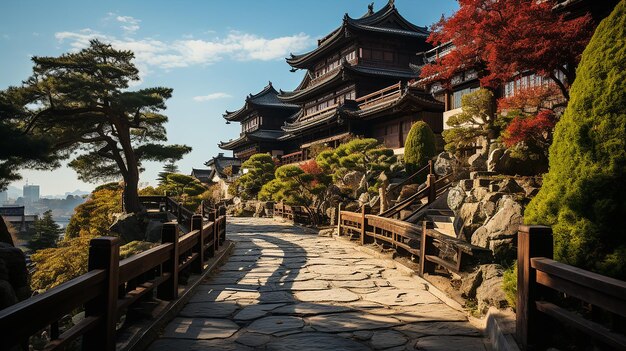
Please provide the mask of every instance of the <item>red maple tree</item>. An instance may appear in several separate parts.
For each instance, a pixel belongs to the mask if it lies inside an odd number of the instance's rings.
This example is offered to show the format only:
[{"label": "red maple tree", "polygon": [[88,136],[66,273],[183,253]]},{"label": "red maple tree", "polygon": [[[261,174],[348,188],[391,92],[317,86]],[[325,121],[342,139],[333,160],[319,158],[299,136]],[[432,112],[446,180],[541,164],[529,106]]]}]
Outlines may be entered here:
[{"label": "red maple tree", "polygon": [[556,123],[556,119],[553,111],[549,110],[542,110],[534,116],[524,117],[517,117],[511,121],[502,135],[502,139],[506,146],[510,148],[522,142],[536,151],[546,151],[551,142],[553,129]]},{"label": "red maple tree", "polygon": [[548,84],[544,85],[523,88],[518,90],[513,96],[499,98],[497,102],[498,111],[500,112],[505,111],[518,110],[525,113],[535,113],[540,110],[545,109],[552,109],[562,101],[554,97],[559,95],[558,88],[553,84]]},{"label": "red maple tree", "polygon": [[[434,25],[428,41],[435,45],[451,42],[455,49],[423,68],[421,77],[431,81],[441,81],[445,85],[457,72],[471,68],[476,68],[482,71],[481,86],[494,89],[523,71],[530,71],[554,80],[564,97],[568,100],[568,84],[575,79],[575,67],[592,33],[590,14],[573,19],[566,19],[552,11],[553,1],[519,0],[459,0],[460,8],[453,16]],[[556,72],[562,72],[567,79],[566,83],[558,79]]]}]

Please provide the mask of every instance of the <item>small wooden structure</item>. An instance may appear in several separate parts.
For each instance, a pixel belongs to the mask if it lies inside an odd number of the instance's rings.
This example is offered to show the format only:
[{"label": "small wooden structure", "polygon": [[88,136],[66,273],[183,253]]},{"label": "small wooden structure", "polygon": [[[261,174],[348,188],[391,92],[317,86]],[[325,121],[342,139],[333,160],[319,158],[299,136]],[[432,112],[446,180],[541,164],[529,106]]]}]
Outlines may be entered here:
[{"label": "small wooden structure", "polygon": [[[50,325],[50,342],[44,350],[56,350],[65,348],[69,343],[82,336],[83,350],[115,350],[116,322],[134,304],[155,291],[157,298],[164,300],[174,300],[178,298],[178,277],[181,270],[188,269],[193,273],[203,273],[205,260],[213,256],[225,237],[226,221],[225,212],[223,208],[206,213],[206,217],[195,215],[170,198],[164,197],[142,197],[141,202],[163,204],[165,209],[189,225],[190,232],[180,235],[178,223],[170,222],[163,224],[161,245],[120,261],[119,256],[120,240],[115,237],[99,237],[91,240],[89,249],[88,272],[41,294],[0,311],[0,330],[5,331],[0,338],[0,350],[8,350],[20,345],[27,351],[29,337]],[[85,319],[61,334],[59,330],[59,319],[84,305]]]},{"label": "small wooden structure", "polygon": [[[517,340],[523,350],[542,349],[551,345],[546,345],[555,325],[565,325],[577,331],[579,340],[586,342],[592,341],[597,349],[605,349],[626,350],[626,282],[614,279],[558,262],[552,259],[553,241],[551,228],[542,226],[521,226],[518,233],[518,289],[517,293],[516,326]],[[582,315],[557,305],[564,297],[577,299],[590,310],[591,319],[586,319]]]}]

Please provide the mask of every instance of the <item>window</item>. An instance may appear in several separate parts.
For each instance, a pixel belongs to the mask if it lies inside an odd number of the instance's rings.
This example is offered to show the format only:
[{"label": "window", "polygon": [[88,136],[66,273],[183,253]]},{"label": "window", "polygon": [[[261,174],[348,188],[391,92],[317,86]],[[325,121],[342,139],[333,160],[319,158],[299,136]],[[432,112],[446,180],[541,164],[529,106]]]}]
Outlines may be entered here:
[{"label": "window", "polygon": [[389,62],[393,62],[394,60],[394,54],[393,52],[389,52],[385,51],[383,54],[383,60]]},{"label": "window", "polygon": [[466,88],[461,90],[453,92],[452,100],[452,104],[451,109],[454,109],[462,107],[461,105],[462,97],[463,96],[479,89],[480,88]]}]

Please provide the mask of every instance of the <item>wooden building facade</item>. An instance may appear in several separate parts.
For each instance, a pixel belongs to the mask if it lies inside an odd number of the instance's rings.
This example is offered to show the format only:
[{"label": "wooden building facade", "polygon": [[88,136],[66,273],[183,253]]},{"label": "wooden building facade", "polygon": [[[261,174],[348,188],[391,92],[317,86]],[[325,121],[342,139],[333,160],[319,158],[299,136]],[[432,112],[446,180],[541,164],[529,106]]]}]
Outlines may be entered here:
[{"label": "wooden building facade", "polygon": [[[292,91],[281,91],[271,95],[281,102],[281,112],[293,111],[289,116],[273,113],[272,122],[281,121],[281,126],[265,126],[249,131],[244,125],[256,112],[247,105],[256,104],[255,97],[248,97],[243,108],[235,112],[227,112],[223,117],[228,121],[242,122],[242,133],[240,138],[219,144],[222,149],[234,151],[235,157],[245,159],[257,152],[268,152],[275,156],[281,155],[282,164],[297,162],[311,158],[311,151],[316,145],[335,146],[345,139],[356,136],[374,137],[398,153],[402,153],[407,134],[412,124],[420,120],[426,121],[437,135],[443,130],[442,114],[445,106],[422,88],[409,84],[418,78],[419,72],[415,70],[419,59],[416,55],[433,47],[425,41],[429,34],[426,28],[414,25],[401,16],[392,0],[376,12],[370,4],[367,12],[359,18],[352,18],[346,14],[339,27],[318,41],[318,46],[310,52],[286,58],[293,71],[305,71],[301,84]],[[269,119],[264,114],[263,121]]]}]

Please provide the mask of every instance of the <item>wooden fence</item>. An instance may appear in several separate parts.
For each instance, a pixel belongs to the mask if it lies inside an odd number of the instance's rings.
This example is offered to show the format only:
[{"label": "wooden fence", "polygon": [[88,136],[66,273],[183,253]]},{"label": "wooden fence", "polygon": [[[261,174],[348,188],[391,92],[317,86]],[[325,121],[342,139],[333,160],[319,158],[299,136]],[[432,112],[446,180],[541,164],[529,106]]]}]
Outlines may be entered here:
[{"label": "wooden fence", "polygon": [[[521,226],[518,235],[518,269],[516,323],[517,338],[523,350],[544,349],[552,345],[544,345],[551,341],[555,326],[560,324],[577,331],[573,342],[592,343],[596,349],[626,350],[626,282],[603,276],[552,260],[553,240],[551,228],[540,226]],[[584,318],[581,314],[557,305],[566,298],[579,300],[579,306],[584,306],[591,318]]]},{"label": "wooden fence", "polygon": [[[282,203],[275,203],[274,206],[273,216],[274,218],[278,217],[292,221],[299,224],[310,225],[319,223],[322,216],[317,210],[313,208],[309,208],[309,212],[304,206],[294,206],[286,205]],[[312,216],[317,216],[317,218],[312,218]]]},{"label": "wooden fence", "polygon": [[432,222],[424,221],[422,226],[400,220],[369,214],[367,207],[363,207],[360,213],[339,210],[338,234],[357,238],[361,245],[380,242],[396,250],[400,249],[420,258],[420,269],[419,273],[422,277],[425,273],[433,273],[439,265],[454,273],[460,273],[465,266],[471,263],[489,260],[491,254],[489,250],[472,245],[462,240],[450,237],[440,233],[433,229]]},{"label": "wooden fence", "polygon": [[[156,291],[157,298],[164,300],[178,299],[178,276],[182,270],[187,269],[192,273],[201,273],[204,268],[204,262],[215,254],[225,237],[226,221],[225,210],[221,208],[207,213],[207,218],[191,214],[189,221],[190,232],[180,236],[178,225],[172,222],[164,223],[162,231],[162,241],[161,245],[120,261],[119,256],[120,240],[115,237],[99,237],[90,241],[87,273],[40,294],[0,311],[0,328],[3,332],[0,338],[0,350],[8,350],[18,345],[27,350],[29,337],[50,326],[50,341],[44,350],[62,349],[74,340],[82,336],[83,350],[115,350],[116,323],[127,310],[142,298]],[[84,307],[85,318],[62,334],[59,330],[59,320],[73,311]],[[169,198],[159,197],[143,197],[141,201],[165,203],[165,207],[185,220],[189,214]]]}]

